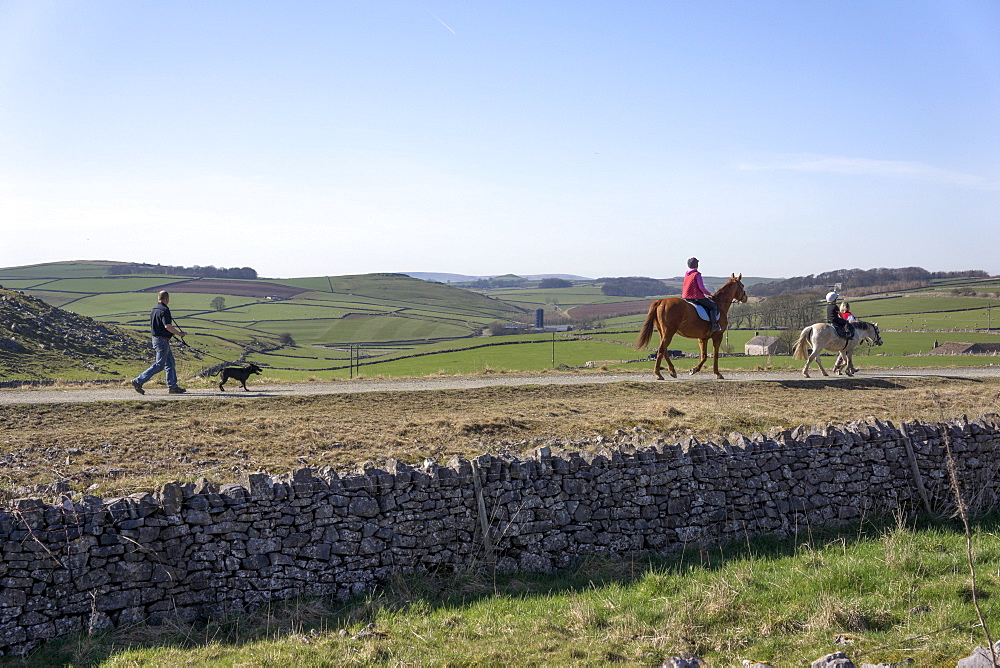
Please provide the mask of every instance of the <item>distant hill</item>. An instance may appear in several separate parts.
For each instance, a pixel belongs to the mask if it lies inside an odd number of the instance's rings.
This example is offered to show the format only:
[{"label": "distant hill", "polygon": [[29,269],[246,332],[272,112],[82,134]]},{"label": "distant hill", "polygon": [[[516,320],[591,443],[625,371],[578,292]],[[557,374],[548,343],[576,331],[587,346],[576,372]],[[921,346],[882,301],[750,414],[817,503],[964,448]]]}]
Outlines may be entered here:
[{"label": "distant hill", "polygon": [[[703,275],[703,279],[708,290],[713,291],[724,285],[729,280],[730,276],[713,276]],[[741,281],[748,290],[752,286],[772,283],[781,279],[763,277],[743,276]],[[658,279],[668,286],[675,287],[679,289],[683,286],[684,276],[674,276],[674,277]]]},{"label": "distant hill", "polygon": [[[495,274],[474,276],[461,274],[428,272],[399,272],[405,275],[415,278],[428,281],[444,283],[465,283],[494,278],[501,275]],[[575,275],[554,273],[552,274],[543,274],[523,275],[520,277],[530,280],[541,280],[545,278],[560,278],[565,280],[578,281],[590,281],[595,279]]]},{"label": "distant hill", "polygon": [[110,325],[48,305],[40,299],[12,290],[0,289],[0,380],[11,378],[51,378],[55,376],[69,378],[77,374],[88,377],[97,375],[120,376],[119,366],[123,363],[137,364],[151,359],[151,351],[147,338],[119,327]]},{"label": "distant hill", "polygon": [[800,276],[748,287],[748,295],[762,297],[809,292],[825,292],[839,285],[841,290],[872,292],[869,288],[888,289],[913,289],[929,286],[932,281],[944,279],[962,279],[966,278],[981,279],[989,278],[989,274],[980,270],[955,271],[951,272],[931,272],[919,267],[903,267],[905,268],[841,269],[814,275]]},{"label": "distant hill", "polygon": [[[158,290],[167,289],[172,295],[172,312],[188,330],[250,349],[272,348],[286,334],[301,345],[335,346],[453,339],[474,336],[495,321],[506,321],[524,314],[523,308],[460,287],[389,273],[273,279],[206,278],[163,274],[117,274],[127,263],[103,262],[64,262],[0,269],[0,286],[22,292],[57,307],[143,333],[148,326],[148,314]],[[315,366],[333,366],[317,362]]]}]

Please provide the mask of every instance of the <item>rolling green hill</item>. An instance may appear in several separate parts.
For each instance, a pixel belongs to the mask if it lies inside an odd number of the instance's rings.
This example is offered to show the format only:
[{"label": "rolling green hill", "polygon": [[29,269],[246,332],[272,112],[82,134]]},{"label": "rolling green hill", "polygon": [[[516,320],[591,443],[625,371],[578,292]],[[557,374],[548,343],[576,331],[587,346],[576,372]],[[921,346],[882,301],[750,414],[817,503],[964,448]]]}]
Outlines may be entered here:
[{"label": "rolling green hill", "polygon": [[[268,376],[281,380],[383,376],[524,371],[586,366],[644,368],[646,352],[630,348],[651,300],[604,296],[594,281],[576,281],[572,287],[543,289],[524,287],[477,292],[397,274],[245,280],[146,275],[117,276],[108,272],[115,262],[62,262],[0,270],[0,284],[98,322],[118,326],[145,337],[149,312],[160,289],[170,290],[173,315],[191,335],[181,361],[181,372],[192,376],[219,362],[249,358],[267,367]],[[861,351],[861,363],[868,366],[927,366],[991,363],[992,358],[927,356],[937,341],[1000,342],[1000,302],[995,293],[1000,280],[947,278],[917,290],[851,297],[855,315],[880,324],[885,346]],[[482,338],[476,335],[493,322],[532,321],[535,308],[544,309],[546,325],[573,322],[577,331],[554,334],[533,334]],[[52,361],[23,367],[19,375],[9,367],[0,370],[8,378],[79,378],[88,373],[86,364],[62,368]],[[797,368],[802,365],[787,357],[761,358],[730,357],[723,360],[723,369]],[[740,354],[747,340],[757,334],[780,335],[780,331],[748,330],[727,331],[724,350]],[[113,378],[122,373],[136,373],[150,362],[148,349],[106,374],[91,371],[91,377]],[[676,337],[669,346],[691,356],[698,352],[698,341]],[[816,321],[823,318],[822,304],[816,302]],[[582,332],[582,323],[589,323],[596,328]]]},{"label": "rolling green hill", "polygon": [[[66,311],[143,334],[147,331],[149,310],[156,303],[156,293],[163,288],[171,292],[171,309],[179,325],[196,336],[187,338],[190,345],[207,353],[205,359],[191,361],[187,372],[192,373],[219,360],[235,361],[247,352],[268,353],[269,366],[288,369],[334,369],[349,366],[352,345],[416,344],[473,337],[494,321],[506,321],[525,314],[524,309],[497,299],[461,289],[395,274],[244,280],[147,275],[114,276],[109,270],[122,262],[61,262],[48,264],[0,269],[0,284]],[[56,364],[49,375],[40,367],[32,368],[31,377],[66,377]],[[310,364],[296,364],[297,358],[309,358]]]},{"label": "rolling green hill", "polygon": [[[228,330],[232,336],[248,340],[288,333],[299,343],[327,345],[454,338],[472,335],[491,322],[521,315],[521,309],[499,300],[441,284],[418,280],[399,274],[375,274],[354,276],[244,280],[157,276],[112,276],[108,271],[116,262],[63,263],[0,269],[0,283],[72,312],[142,331],[158,290],[170,290],[173,315],[187,328],[195,331]],[[222,297],[222,308],[213,307],[213,300]]]}]

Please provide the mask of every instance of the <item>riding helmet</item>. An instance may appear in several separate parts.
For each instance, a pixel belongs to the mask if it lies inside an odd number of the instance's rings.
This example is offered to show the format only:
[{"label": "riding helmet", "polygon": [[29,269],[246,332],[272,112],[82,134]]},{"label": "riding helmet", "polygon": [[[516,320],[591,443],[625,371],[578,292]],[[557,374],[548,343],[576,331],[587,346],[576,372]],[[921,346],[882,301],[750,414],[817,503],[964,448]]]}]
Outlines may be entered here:
[{"label": "riding helmet", "polygon": [[826,296],[826,301],[830,303],[834,302],[839,298],[839,294],[831,291]]}]

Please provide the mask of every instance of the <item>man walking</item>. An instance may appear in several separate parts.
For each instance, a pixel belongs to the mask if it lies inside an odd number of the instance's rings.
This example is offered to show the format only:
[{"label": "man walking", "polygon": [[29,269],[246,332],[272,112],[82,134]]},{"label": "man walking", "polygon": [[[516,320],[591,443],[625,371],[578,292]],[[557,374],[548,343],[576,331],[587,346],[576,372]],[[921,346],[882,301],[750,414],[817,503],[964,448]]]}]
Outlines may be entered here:
[{"label": "man walking", "polygon": [[175,335],[182,338],[187,334],[178,327],[172,324],[172,317],[168,306],[169,300],[169,293],[161,290],[158,294],[158,302],[151,312],[150,322],[152,337],[152,344],[156,355],[153,365],[130,382],[138,394],[145,394],[142,386],[161,370],[165,370],[169,394],[181,394],[187,391],[178,385],[175,363],[169,340]]}]

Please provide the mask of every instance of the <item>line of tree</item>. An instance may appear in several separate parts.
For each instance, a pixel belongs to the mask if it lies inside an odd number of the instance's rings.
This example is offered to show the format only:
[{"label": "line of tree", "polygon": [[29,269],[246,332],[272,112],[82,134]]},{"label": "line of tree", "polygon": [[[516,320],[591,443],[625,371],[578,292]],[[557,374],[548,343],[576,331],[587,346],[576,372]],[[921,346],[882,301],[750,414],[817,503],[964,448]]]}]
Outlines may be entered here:
[{"label": "line of tree", "polygon": [[676,294],[680,292],[677,288],[671,287],[658,279],[646,277],[605,277],[597,280],[602,284],[601,291],[603,295],[612,296],[643,297]]},{"label": "line of tree", "polygon": [[989,278],[989,274],[981,270],[956,271],[952,272],[931,272],[919,267],[906,267],[902,268],[841,269],[814,275],[803,276],[752,285],[747,291],[751,296],[766,297],[816,291],[824,291],[839,283],[844,290],[903,283],[913,286],[928,286],[932,280],[958,278]]},{"label": "line of tree", "polygon": [[108,275],[120,275],[151,274],[177,276],[186,276],[202,278],[219,278],[253,280],[259,278],[255,269],[249,267],[231,268],[195,265],[191,267],[138,263],[128,263],[130,264],[115,265],[109,268]]},{"label": "line of tree", "polygon": [[807,325],[825,320],[825,307],[819,292],[775,296],[762,300],[749,302],[745,304],[734,304],[728,314],[729,327],[735,329],[778,330],[789,328],[797,333]]},{"label": "line of tree", "polygon": [[573,283],[567,280],[556,277],[551,277],[542,279],[537,286],[541,289],[566,288],[573,287]]},{"label": "line of tree", "polygon": [[523,287],[528,285],[529,281],[522,277],[511,274],[507,274],[490,278],[478,279],[467,284],[459,284],[462,285],[468,285],[471,289],[475,290],[496,289],[500,288]]}]

